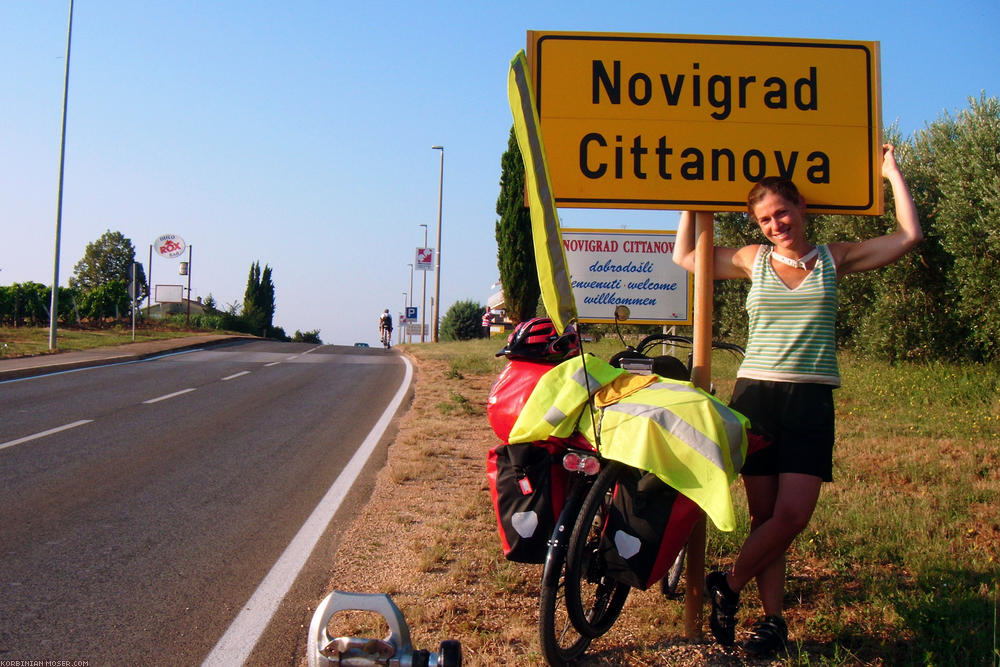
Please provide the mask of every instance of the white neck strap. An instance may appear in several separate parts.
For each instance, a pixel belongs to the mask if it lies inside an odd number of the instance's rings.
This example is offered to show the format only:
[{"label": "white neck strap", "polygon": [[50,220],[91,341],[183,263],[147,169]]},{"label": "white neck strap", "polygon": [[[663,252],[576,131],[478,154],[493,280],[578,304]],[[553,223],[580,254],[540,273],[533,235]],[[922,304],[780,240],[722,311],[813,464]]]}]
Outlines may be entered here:
[{"label": "white neck strap", "polygon": [[780,254],[776,252],[772,249],[771,256],[778,261],[794,268],[807,269],[807,263],[818,255],[818,248],[814,247],[811,251],[798,259],[793,259]]}]

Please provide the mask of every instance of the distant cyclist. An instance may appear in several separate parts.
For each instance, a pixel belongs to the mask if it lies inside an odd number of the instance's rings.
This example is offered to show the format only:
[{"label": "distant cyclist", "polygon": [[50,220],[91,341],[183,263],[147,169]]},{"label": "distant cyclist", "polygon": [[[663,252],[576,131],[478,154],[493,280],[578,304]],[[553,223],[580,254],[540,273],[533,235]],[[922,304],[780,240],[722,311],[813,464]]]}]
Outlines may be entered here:
[{"label": "distant cyclist", "polygon": [[379,317],[379,330],[380,340],[386,349],[391,348],[391,341],[393,326],[392,316],[387,308]]}]

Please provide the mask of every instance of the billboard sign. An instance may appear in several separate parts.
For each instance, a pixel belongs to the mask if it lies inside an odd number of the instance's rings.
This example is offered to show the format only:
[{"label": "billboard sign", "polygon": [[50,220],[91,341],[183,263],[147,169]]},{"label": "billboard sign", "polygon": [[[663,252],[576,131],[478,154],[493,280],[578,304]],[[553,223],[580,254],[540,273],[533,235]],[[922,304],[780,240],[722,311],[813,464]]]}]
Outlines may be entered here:
[{"label": "billboard sign", "polygon": [[158,284],[154,286],[154,301],[158,303],[183,303],[183,285],[172,285]]},{"label": "billboard sign", "polygon": [[615,306],[627,305],[631,313],[629,323],[674,325],[692,323],[693,284],[688,272],[673,262],[674,232],[657,231],[571,229],[563,228],[561,234],[568,264],[579,321],[584,322],[613,323]]},{"label": "billboard sign", "polygon": [[434,248],[416,248],[415,265],[414,269],[426,271],[433,271],[434,257]]},{"label": "billboard sign", "polygon": [[791,177],[805,198],[811,213],[880,214],[882,209],[879,43],[775,38],[528,31],[528,52],[556,203],[560,207],[743,211],[748,190],[765,175]]},{"label": "billboard sign", "polygon": [[164,234],[159,237],[152,243],[155,250],[161,257],[168,258],[175,258],[181,255],[185,251],[186,247],[185,241],[179,235],[173,234]]}]

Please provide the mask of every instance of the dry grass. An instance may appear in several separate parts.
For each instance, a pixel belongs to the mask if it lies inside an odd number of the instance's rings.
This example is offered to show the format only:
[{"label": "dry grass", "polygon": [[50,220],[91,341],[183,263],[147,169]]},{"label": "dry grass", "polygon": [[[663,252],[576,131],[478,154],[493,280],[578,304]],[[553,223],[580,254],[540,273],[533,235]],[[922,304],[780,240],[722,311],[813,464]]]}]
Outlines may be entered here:
[{"label": "dry grass", "polygon": [[[466,665],[544,665],[537,641],[537,612],[541,566],[510,563],[502,557],[485,471],[486,451],[499,442],[485,419],[485,401],[499,366],[489,362],[471,373],[464,364],[459,372],[448,359],[418,358],[414,403],[402,421],[386,467],[380,472],[372,498],[343,541],[330,574],[329,590],[390,594],[407,619],[415,647],[435,651],[443,639],[459,639]],[[620,621],[606,637],[594,642],[583,665],[639,665],[670,664],[711,665],[746,664],[735,653],[730,656],[710,642],[689,643],[681,638],[683,603],[666,600],[653,590],[633,593]],[[337,614],[330,631],[336,635],[383,636],[386,631],[367,614]],[[469,408],[442,408],[468,401]]]}]

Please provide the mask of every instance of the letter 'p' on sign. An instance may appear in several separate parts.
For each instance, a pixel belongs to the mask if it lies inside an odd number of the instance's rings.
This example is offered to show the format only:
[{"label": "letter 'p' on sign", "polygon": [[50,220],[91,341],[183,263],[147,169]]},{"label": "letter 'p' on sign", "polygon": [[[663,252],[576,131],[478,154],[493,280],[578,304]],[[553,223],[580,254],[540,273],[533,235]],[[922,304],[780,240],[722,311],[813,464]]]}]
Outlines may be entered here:
[{"label": "letter 'p' on sign", "polygon": [[792,179],[806,199],[811,213],[881,214],[883,206],[881,173],[881,121],[878,43],[772,38],[528,31],[528,52],[556,203],[559,207],[718,210],[743,211],[748,190],[764,176],[784,176]]}]

